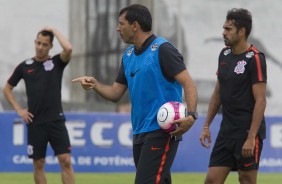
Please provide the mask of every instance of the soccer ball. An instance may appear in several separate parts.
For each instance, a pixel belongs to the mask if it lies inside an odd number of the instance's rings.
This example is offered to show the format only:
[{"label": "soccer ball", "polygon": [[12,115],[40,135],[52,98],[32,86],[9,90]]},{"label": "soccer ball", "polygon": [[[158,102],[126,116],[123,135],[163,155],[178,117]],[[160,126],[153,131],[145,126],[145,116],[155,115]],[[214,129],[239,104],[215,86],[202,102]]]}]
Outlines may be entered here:
[{"label": "soccer ball", "polygon": [[172,124],[173,121],[176,120],[180,119],[186,116],[186,108],[182,103],[174,101],[169,101],[171,102],[166,102],[166,103],[162,105],[158,111],[157,116],[157,121],[160,127],[166,132],[171,132],[177,129],[177,125],[176,124]]}]

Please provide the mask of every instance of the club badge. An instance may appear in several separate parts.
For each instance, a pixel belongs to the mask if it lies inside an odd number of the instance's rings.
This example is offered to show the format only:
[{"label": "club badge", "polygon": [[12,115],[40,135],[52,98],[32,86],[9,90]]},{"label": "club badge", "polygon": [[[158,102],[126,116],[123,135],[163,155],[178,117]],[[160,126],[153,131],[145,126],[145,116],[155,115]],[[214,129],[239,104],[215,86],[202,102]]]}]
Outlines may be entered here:
[{"label": "club badge", "polygon": [[42,64],[44,65],[44,69],[47,71],[51,71],[54,67],[54,62],[53,64],[52,60],[47,60]]},{"label": "club badge", "polygon": [[239,61],[238,60],[237,65],[234,70],[235,73],[239,74],[243,74],[245,70],[245,65],[247,64],[246,61],[242,60],[243,61]]},{"label": "club badge", "polygon": [[130,48],[127,52],[127,56],[130,56],[132,54],[133,50],[133,47],[131,50]]},{"label": "club badge", "polygon": [[158,48],[158,44],[156,42],[153,46],[152,44],[151,50],[154,51]]}]

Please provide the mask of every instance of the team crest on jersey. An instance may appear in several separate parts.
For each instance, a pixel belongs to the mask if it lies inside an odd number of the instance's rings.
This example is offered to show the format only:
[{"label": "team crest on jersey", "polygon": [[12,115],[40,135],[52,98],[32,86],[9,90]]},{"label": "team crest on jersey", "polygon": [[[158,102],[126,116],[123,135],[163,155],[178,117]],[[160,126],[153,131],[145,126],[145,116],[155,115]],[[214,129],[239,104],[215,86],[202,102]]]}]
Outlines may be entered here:
[{"label": "team crest on jersey", "polygon": [[247,58],[250,58],[254,56],[254,52],[252,50],[250,53],[249,51],[246,55]]},{"label": "team crest on jersey", "polygon": [[51,71],[54,67],[54,64],[52,60],[47,60],[42,64],[44,65],[44,69],[47,71]]},{"label": "team crest on jersey", "polygon": [[27,149],[28,155],[33,155],[33,146],[32,145],[28,145]]},{"label": "team crest on jersey", "polygon": [[127,51],[127,56],[130,56],[132,54],[133,50],[133,48]]},{"label": "team crest on jersey", "polygon": [[151,50],[154,51],[158,48],[158,44],[156,42],[153,46],[152,44]]},{"label": "team crest on jersey", "polygon": [[30,65],[34,63],[34,60],[30,58],[29,60],[28,58],[25,62],[25,64]]},{"label": "team crest on jersey", "polygon": [[245,70],[245,65],[247,64],[246,61],[242,60],[243,61],[239,61],[238,60],[237,65],[234,70],[235,73],[239,74],[243,74]]},{"label": "team crest on jersey", "polygon": [[230,53],[231,53],[231,49],[226,49],[228,50],[225,50],[223,54],[226,56],[227,55]]}]

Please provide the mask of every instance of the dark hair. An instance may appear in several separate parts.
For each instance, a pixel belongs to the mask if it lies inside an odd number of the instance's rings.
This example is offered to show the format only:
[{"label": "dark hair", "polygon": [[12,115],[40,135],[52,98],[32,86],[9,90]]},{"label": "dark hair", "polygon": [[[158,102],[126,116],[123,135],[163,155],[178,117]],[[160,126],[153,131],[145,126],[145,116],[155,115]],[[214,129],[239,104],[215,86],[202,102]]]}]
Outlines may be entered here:
[{"label": "dark hair", "polygon": [[229,10],[226,17],[227,20],[234,20],[234,24],[237,29],[238,30],[242,28],[243,26],[246,30],[246,37],[247,39],[251,31],[252,27],[252,15],[247,9],[239,8],[241,9],[233,8],[233,9]]},{"label": "dark hair", "polygon": [[133,4],[120,10],[119,15],[120,16],[125,13],[126,13],[125,19],[131,24],[135,21],[137,21],[141,28],[144,32],[148,32],[152,30],[152,19],[151,14],[147,7],[144,6],[139,4]]},{"label": "dark hair", "polygon": [[37,37],[40,35],[45,36],[49,36],[50,38],[51,45],[53,43],[54,35],[52,32],[44,30],[40,31],[37,35]]}]

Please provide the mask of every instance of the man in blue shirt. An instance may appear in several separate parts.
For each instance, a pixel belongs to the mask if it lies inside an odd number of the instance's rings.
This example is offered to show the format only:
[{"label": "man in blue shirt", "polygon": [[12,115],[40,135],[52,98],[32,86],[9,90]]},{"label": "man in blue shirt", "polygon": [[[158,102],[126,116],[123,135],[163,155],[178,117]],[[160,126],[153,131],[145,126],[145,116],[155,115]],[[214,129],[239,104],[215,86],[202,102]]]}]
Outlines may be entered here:
[{"label": "man in blue shirt", "polygon": [[[181,135],[190,129],[197,118],[197,114],[196,110],[197,104],[197,91],[192,79],[189,74],[183,61],[183,57],[173,45],[163,38],[158,37],[151,33],[152,25],[152,18],[148,9],[141,5],[136,4],[122,9],[119,14],[119,23],[117,29],[123,42],[133,45],[128,47],[124,53],[118,75],[115,81],[112,85],[106,85],[99,82],[96,78],[87,76],[74,79],[73,82],[79,82],[84,89],[92,89],[106,99],[115,102],[119,101],[122,97],[127,89],[129,90],[131,104],[132,106],[131,113],[133,132],[133,154],[136,170],[135,184],[162,183],[170,184],[171,180],[170,169],[176,154]],[[182,89],[184,89],[184,94],[189,112],[187,117],[181,119],[174,122],[178,125],[178,129],[169,134],[161,130],[157,122],[157,114],[158,110],[165,102],[172,101],[182,102]]]}]

